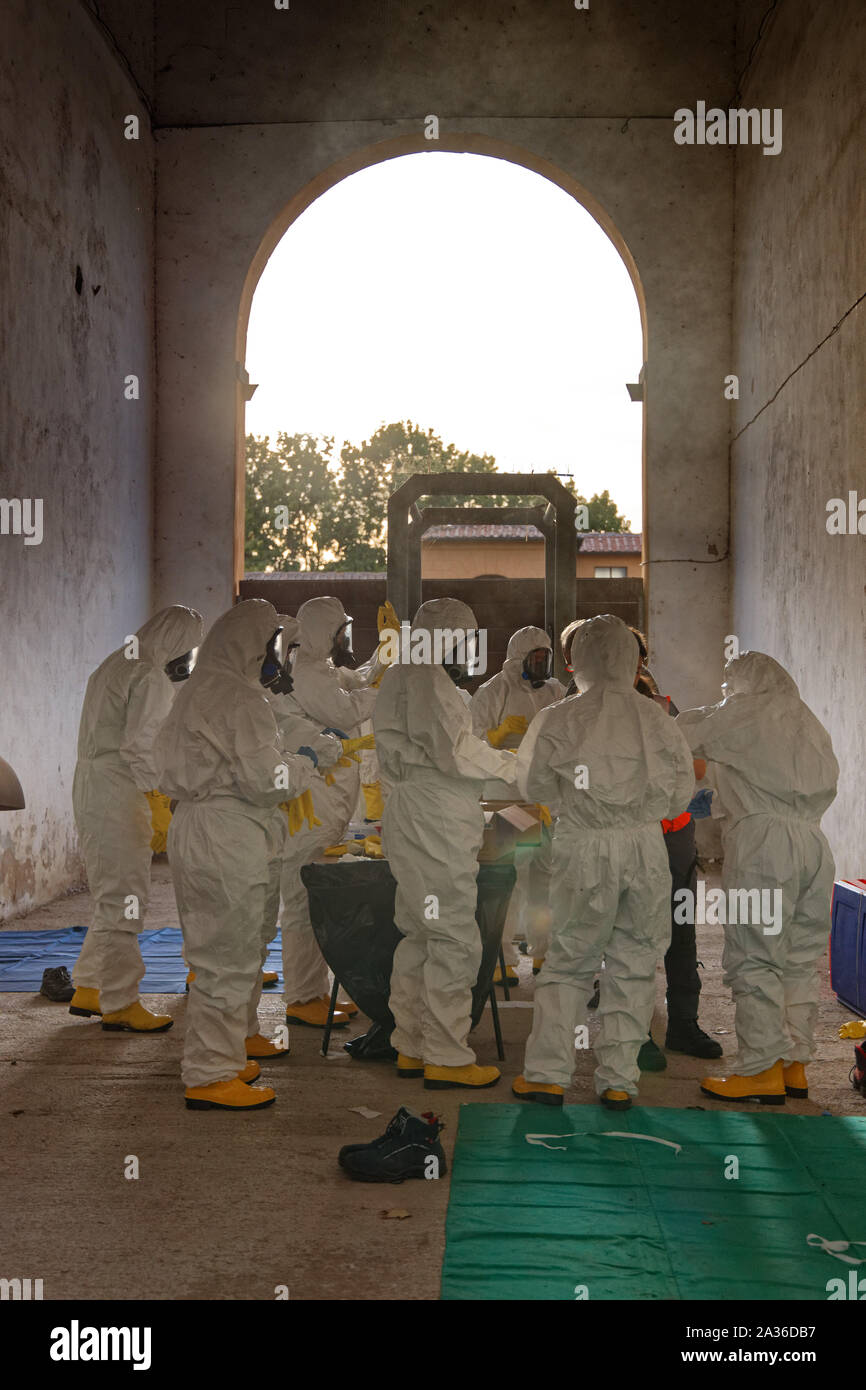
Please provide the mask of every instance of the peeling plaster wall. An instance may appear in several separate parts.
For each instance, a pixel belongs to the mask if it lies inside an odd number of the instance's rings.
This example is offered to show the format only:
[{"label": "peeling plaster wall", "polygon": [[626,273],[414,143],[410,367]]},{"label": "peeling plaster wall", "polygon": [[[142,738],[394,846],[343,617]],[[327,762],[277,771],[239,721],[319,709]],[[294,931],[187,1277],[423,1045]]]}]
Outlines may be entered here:
[{"label": "peeling plaster wall", "polygon": [[856,490],[866,499],[866,118],[864,114],[863,55],[866,50],[866,9],[860,0],[837,0],[832,4],[782,3],[770,15],[744,81],[742,105],[783,109],[783,151],[777,158],[738,151],[736,179],[735,366],[741,382],[732,452],[733,626],[742,646],[766,650],[790,668],[806,700],[831,733],[842,769],[837,800],[823,820],[842,877],[866,875],[866,742],[864,712],[866,672],[866,535],[830,536],[826,529],[828,499]]},{"label": "peeling plaster wall", "polygon": [[[0,392],[0,490],[4,498],[43,499],[43,543],[26,547],[22,535],[0,535],[3,638],[0,752],[15,768],[25,789],[26,810],[0,814],[0,917],[14,916],[83,879],[70,799],[80,705],[89,673],[149,613],[151,553],[153,154],[149,118],[123,65],[90,14],[75,0],[35,6],[28,0],[4,0],[0,52],[0,296],[3,305]],[[123,377],[134,372],[141,378],[141,400],[124,401]],[[123,117],[131,112],[142,119],[138,142],[123,139]],[[147,54],[148,5],[136,6],[141,51]]]},{"label": "peeling plaster wall", "polygon": [[730,368],[733,157],[730,149],[677,146],[673,139],[673,110],[701,99],[726,105],[735,75],[735,6],[678,0],[649,7],[640,0],[594,5],[586,12],[549,0],[504,5],[482,0],[446,7],[429,4],[364,8],[339,0],[281,10],[195,1],[158,7],[156,56],[158,132],[157,307],[159,365],[157,579],[160,601],[188,601],[212,618],[232,601],[231,555],[234,501],[235,331],[244,280],[261,240],[288,202],[333,165],[366,150],[371,163],[403,136],[403,151],[436,149],[422,139],[424,115],[435,112],[441,121],[439,149],[467,147],[485,137],[524,152],[528,164],[546,159],[600,203],[633,255],[646,295],[648,330],[646,523],[649,551],[649,625],[656,667],[681,706],[712,697],[710,664],[728,624],[727,570],[730,412],[721,387]]}]

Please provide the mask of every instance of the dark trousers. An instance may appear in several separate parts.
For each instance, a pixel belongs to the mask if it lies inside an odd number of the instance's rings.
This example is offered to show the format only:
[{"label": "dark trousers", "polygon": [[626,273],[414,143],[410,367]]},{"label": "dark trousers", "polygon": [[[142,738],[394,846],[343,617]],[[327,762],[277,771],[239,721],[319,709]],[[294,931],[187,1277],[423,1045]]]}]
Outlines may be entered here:
[{"label": "dark trousers", "polygon": [[680,923],[674,919],[674,894],[685,887],[691,890],[693,904],[697,881],[697,856],[694,819],[680,829],[666,833],[664,838],[667,849],[672,879],[671,902],[672,933],[670,946],[665,955],[665,967],[667,979],[667,1005],[669,1026],[697,1019],[701,985],[697,967],[695,921]]}]

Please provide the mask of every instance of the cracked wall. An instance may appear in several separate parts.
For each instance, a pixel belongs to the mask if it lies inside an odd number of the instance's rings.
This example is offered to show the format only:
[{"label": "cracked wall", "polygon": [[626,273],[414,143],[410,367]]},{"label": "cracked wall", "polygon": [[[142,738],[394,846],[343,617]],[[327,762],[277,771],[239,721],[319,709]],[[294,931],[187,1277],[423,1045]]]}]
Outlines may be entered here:
[{"label": "cracked wall", "polygon": [[[0,582],[4,614],[0,752],[17,771],[25,792],[26,809],[0,815],[0,917],[11,917],[83,880],[70,799],[83,688],[93,668],[149,614],[151,556],[153,157],[148,115],[106,38],[77,0],[45,7],[18,0],[4,0],[0,69],[4,101],[0,122],[0,300],[3,305],[3,368],[0,374],[0,460],[3,498],[43,499],[42,544],[25,545],[23,535],[0,535]],[[131,112],[141,117],[141,140],[124,140],[123,117]],[[125,401],[123,379],[128,372],[140,376],[141,400]]]},{"label": "cracked wall", "polygon": [[863,692],[866,669],[866,536],[827,534],[827,500],[855,491],[866,498],[866,238],[866,127],[862,65],[866,44],[866,10],[860,0],[840,0],[832,5],[780,4],[773,6],[743,85],[744,104],[784,108],[784,142],[781,156],[755,159],[751,150],[739,151],[736,159],[735,322],[734,370],[741,378],[732,445],[732,629],[743,646],[765,650],[783,662],[797,679],[803,696],[830,731],[842,769],[837,800],[823,821],[842,877],[865,874],[863,838],[866,810]]}]

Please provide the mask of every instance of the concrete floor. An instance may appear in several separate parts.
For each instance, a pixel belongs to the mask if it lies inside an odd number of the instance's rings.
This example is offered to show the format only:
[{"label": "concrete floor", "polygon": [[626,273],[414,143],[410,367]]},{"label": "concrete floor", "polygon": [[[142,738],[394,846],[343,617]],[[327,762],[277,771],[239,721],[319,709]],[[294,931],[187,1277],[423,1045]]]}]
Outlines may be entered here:
[{"label": "concrete floor", "polygon": [[[0,1171],[4,1196],[0,1218],[1,1277],[43,1278],[45,1299],[274,1299],[283,1285],[291,1299],[437,1299],[449,1180],[377,1186],[352,1183],[336,1165],[341,1144],[374,1138],[402,1103],[418,1111],[434,1108],[447,1121],[442,1140],[450,1163],[457,1129],[459,1093],[426,1093],[420,1081],[398,1082],[390,1065],[356,1063],[342,1051],[341,1041],[366,1029],[362,1018],[332,1040],[330,1058],[320,1057],[320,1032],[292,1027],[290,1057],[263,1067],[263,1079],[277,1088],[278,1102],[265,1112],[243,1116],[185,1111],[179,1075],[186,1005],[182,996],[150,996],[152,1006],[177,1020],[170,1033],[154,1037],[104,1034],[96,1021],[76,1019],[37,995],[11,994],[0,996]],[[810,1070],[811,1101],[787,1103],[793,1113],[866,1114],[848,1079],[854,1044],[837,1040],[837,1026],[851,1016],[831,995],[828,975],[822,974],[817,1061]],[[732,1004],[720,978],[721,932],[707,927],[700,932],[699,955],[704,963],[701,1023],[734,1053]],[[697,1080],[713,1066],[671,1055],[666,1073],[643,1077],[640,1100],[650,1106],[715,1106],[698,1091]],[[501,1011],[507,1056],[500,1085],[474,1098],[479,1105],[511,1102],[510,1081],[521,1069],[532,1010],[512,1004]],[[82,893],[55,902],[8,926],[12,929],[56,928],[90,921],[90,898]],[[168,868],[156,862],[148,928],[178,924]],[[566,1103],[594,1103],[592,1053],[577,1052],[575,1078]],[[489,1009],[473,1037],[480,1062],[496,1061]],[[281,995],[271,992],[259,1010],[265,1033],[281,1022]],[[664,1041],[663,976],[661,971],[654,1034]],[[123,1177],[129,1155],[139,1158],[138,1180]],[[532,997],[532,973],[517,993],[523,1004]],[[374,1120],[351,1113],[356,1105],[381,1112]],[[384,1219],[393,1208],[410,1212],[409,1219]]]}]

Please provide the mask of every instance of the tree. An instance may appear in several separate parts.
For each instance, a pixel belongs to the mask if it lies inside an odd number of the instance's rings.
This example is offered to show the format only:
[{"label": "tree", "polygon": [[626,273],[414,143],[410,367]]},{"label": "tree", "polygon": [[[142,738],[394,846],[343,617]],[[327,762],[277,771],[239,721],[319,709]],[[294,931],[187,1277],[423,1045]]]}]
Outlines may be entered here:
[{"label": "tree", "polygon": [[290,435],[280,432],[275,447],[271,447],[269,437],[246,436],[246,491],[245,566],[250,571],[320,569],[332,541],[338,502],[335,476],[332,470],[333,440],[328,438],[317,440],[307,435]]},{"label": "tree", "polygon": [[[273,448],[268,437],[247,436],[246,471],[246,568],[251,571],[316,569],[366,572],[384,570],[387,560],[386,524],[388,499],[392,492],[415,473],[498,473],[493,456],[477,455],[443,442],[439,436],[408,421],[384,425],[359,446],[345,443],[336,462],[333,439],[280,433]],[[590,530],[625,531],[630,524],[620,516],[607,490],[588,501],[576,491],[572,477],[563,482],[578,502],[588,505]],[[445,506],[530,506],[545,502],[540,495],[513,496],[495,495],[481,499],[451,495],[437,497],[428,505]]]},{"label": "tree", "polygon": [[615,502],[610,498],[608,489],[600,494],[594,494],[588,503],[589,511],[589,530],[593,531],[622,533],[631,531],[631,523],[619,514]]}]

